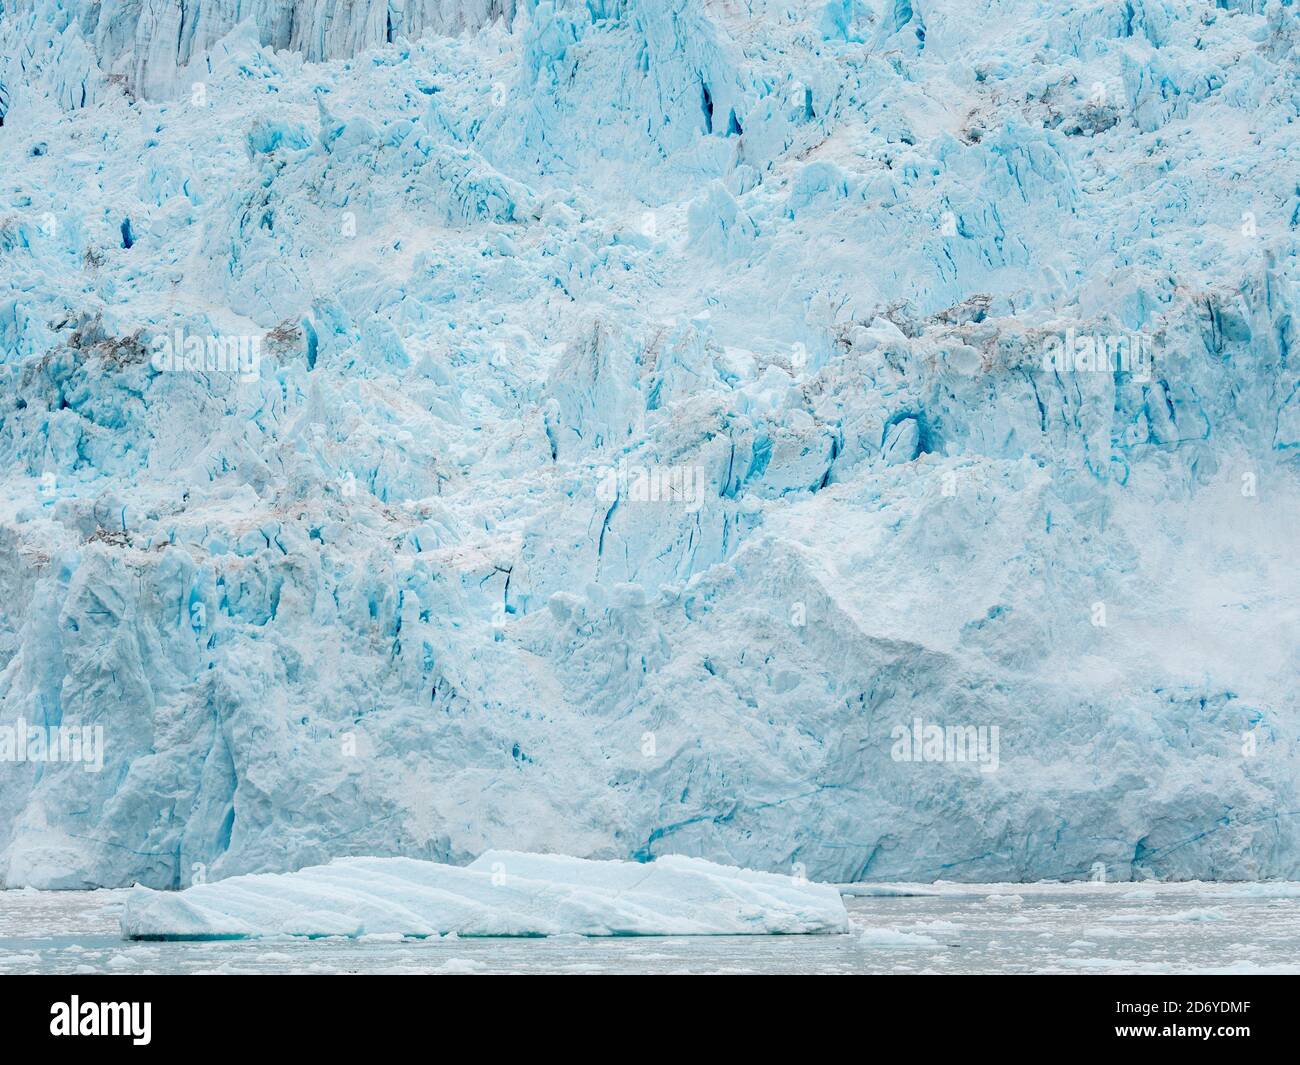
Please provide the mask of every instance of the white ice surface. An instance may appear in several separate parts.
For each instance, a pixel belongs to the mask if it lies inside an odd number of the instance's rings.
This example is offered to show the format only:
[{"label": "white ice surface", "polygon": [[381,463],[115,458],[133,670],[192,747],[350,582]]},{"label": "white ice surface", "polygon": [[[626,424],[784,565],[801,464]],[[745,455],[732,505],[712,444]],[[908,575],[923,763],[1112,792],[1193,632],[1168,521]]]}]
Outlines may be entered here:
[{"label": "white ice surface", "polygon": [[402,858],[349,858],[287,874],[250,874],[173,893],[137,887],[128,898],[121,925],[124,938],[255,938],[273,936],[347,937],[463,935],[468,936],[724,935],[838,933],[849,931],[847,912],[835,886],[732,868],[697,859],[669,855],[647,864],[490,851],[465,868]]}]

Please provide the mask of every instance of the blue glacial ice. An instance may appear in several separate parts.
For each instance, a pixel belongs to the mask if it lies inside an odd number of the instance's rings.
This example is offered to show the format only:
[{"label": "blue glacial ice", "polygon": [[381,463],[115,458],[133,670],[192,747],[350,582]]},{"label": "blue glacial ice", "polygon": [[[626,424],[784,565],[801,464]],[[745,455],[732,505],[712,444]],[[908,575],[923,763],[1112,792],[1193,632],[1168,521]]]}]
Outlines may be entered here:
[{"label": "blue glacial ice", "polygon": [[[369,855],[462,865],[490,847],[642,862],[668,854],[831,881],[1300,878],[1300,582],[1295,563],[1300,442],[1300,10],[1292,0],[815,0],[365,0],[340,10],[321,0],[0,0],[0,886],[170,888]],[[4,754],[15,723],[103,728],[103,768]],[[997,729],[996,765],[896,754],[914,727]]]},{"label": "blue glacial ice", "polygon": [[290,873],[242,875],[173,892],[136,886],[127,898],[121,920],[122,935],[130,939],[238,939],[283,936],[549,936],[821,934],[849,932],[848,912],[836,887],[787,876],[730,868],[696,858],[668,855],[648,863],[591,860],[491,850],[465,867],[401,858],[344,858]]}]

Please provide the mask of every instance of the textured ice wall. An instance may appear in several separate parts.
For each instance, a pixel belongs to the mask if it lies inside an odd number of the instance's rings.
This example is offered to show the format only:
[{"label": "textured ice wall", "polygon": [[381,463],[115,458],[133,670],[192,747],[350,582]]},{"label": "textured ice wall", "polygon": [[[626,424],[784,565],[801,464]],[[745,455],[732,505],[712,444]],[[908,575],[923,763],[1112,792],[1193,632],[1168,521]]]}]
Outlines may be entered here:
[{"label": "textured ice wall", "polygon": [[516,0],[314,0],[78,0],[56,4],[41,0],[4,0],[4,17],[24,27],[28,58],[52,54],[88,95],[109,78],[148,99],[163,99],[190,90],[194,81],[204,79],[211,47],[247,20],[264,46],[293,51],[314,62],[351,57],[366,49],[428,34],[450,34],[480,29],[499,19],[509,24],[516,12]]},{"label": "textured ice wall", "polygon": [[[184,68],[144,61],[159,40],[122,15],[111,41],[69,8],[5,3],[0,31],[0,471],[0,726],[103,725],[103,772],[72,762],[0,761],[0,883],[61,886],[139,882],[162,887],[367,853],[466,860],[489,846],[619,859],[675,853],[830,880],[1077,878],[1300,876],[1297,782],[1297,224],[1297,7],[1273,0],[1217,9],[1190,2],[689,3],[684,0],[524,4],[512,20],[442,4],[458,36],[394,40],[348,31],[345,47],[275,49],[261,8],[196,24]],[[151,356],[174,333],[260,347],[255,372],[159,370]],[[985,730],[984,762],[908,759],[915,721]],[[1117,373],[1043,361],[1066,338],[1124,342],[1145,356]],[[140,93],[141,69],[180,92]]]}]

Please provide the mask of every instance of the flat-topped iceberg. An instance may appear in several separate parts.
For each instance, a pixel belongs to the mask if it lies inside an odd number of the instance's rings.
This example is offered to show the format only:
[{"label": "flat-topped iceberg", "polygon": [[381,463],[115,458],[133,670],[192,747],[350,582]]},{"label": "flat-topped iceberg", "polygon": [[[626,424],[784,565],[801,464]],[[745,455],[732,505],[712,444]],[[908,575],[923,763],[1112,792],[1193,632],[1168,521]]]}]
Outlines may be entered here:
[{"label": "flat-topped iceberg", "polygon": [[604,861],[490,850],[465,868],[404,858],[344,858],[291,873],[244,875],[171,893],[136,886],[121,917],[123,937],[131,939],[200,939],[390,935],[533,936],[714,935],[841,933],[849,931],[847,913],[836,887],[786,876],[734,868],[691,857],[666,856],[649,863]]}]

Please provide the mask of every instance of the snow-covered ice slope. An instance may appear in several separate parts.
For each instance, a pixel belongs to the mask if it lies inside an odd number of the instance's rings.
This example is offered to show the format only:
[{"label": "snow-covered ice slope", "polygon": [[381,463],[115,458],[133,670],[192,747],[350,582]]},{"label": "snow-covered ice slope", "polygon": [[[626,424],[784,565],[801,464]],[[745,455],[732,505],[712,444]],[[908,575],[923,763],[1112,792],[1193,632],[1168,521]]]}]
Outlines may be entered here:
[{"label": "snow-covered ice slope", "polygon": [[[1047,877],[1300,878],[1298,592],[1300,17],[1291,0],[873,0],[426,0],[345,8],[304,0],[133,4],[0,0],[0,884],[54,887],[187,884],[368,854],[462,862],[490,847],[639,860],[672,853],[828,880],[1020,880]],[[22,729],[103,728],[103,766],[16,757]],[[973,730],[975,762],[923,739],[932,728]]]},{"label": "snow-covered ice slope", "polygon": [[489,851],[465,868],[403,858],[347,858],[285,874],[250,874],[170,893],[137,886],[128,897],[120,923],[125,939],[254,938],[279,935],[357,937],[371,935],[551,936],[812,934],[849,932],[848,913],[835,886],[718,865],[701,859],[670,855],[647,864]]}]

